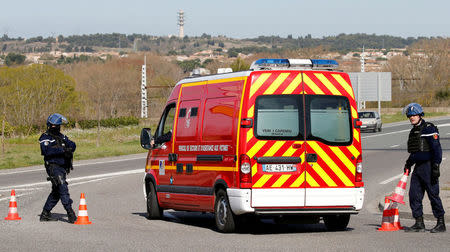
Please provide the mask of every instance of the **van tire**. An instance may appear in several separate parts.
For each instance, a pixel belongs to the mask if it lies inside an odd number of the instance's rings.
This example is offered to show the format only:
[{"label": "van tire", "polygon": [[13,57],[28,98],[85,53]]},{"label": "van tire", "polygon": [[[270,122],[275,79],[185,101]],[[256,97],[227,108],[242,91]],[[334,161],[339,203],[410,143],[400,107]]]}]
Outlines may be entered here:
[{"label": "van tire", "polygon": [[231,209],[226,192],[222,189],[219,189],[216,193],[215,203],[214,207],[215,219],[216,226],[219,232],[226,233],[234,232],[236,228],[236,220],[237,220]]},{"label": "van tire", "polygon": [[328,215],[323,217],[323,218],[325,225],[329,231],[345,231],[349,222],[350,218],[350,214],[339,214],[335,215]]},{"label": "van tire", "polygon": [[148,219],[161,219],[163,216],[163,210],[159,205],[155,188],[153,183],[149,181],[148,188],[149,186],[149,191],[147,194],[147,209]]}]

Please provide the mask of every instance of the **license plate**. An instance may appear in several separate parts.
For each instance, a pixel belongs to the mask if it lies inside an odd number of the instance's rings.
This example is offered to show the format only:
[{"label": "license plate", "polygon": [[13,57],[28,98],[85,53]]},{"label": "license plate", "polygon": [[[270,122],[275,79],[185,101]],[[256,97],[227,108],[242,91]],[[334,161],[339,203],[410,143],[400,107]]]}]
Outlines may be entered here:
[{"label": "license plate", "polygon": [[366,125],[362,125],[361,128],[366,128],[367,126]]},{"label": "license plate", "polygon": [[295,172],[297,169],[296,165],[292,164],[264,164],[266,165],[262,165],[263,172]]}]

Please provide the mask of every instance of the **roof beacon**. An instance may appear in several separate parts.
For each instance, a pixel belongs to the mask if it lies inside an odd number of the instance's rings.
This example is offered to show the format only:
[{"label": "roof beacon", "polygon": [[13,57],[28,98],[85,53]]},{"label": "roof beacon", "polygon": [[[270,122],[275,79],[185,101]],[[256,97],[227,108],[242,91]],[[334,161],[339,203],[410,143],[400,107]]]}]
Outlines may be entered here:
[{"label": "roof beacon", "polygon": [[283,70],[287,69],[298,70],[298,69],[303,70],[332,70],[337,69],[338,65],[337,61],[333,60],[319,59],[258,59],[252,63],[250,69],[255,70]]}]

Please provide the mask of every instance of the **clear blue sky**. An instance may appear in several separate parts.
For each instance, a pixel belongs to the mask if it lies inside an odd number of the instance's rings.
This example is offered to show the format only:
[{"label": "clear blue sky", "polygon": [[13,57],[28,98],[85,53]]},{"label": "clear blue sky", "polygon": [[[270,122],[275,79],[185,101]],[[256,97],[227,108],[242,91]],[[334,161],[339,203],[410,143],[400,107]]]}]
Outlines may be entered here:
[{"label": "clear blue sky", "polygon": [[0,6],[0,34],[7,34],[11,37],[20,37],[28,38],[38,36],[77,35],[99,33],[119,33],[130,34],[135,33],[162,36],[178,34],[177,13],[181,8],[185,13],[185,36],[199,36],[204,33],[212,35],[222,35],[235,38],[250,38],[262,35],[278,35],[284,37],[291,33],[295,37],[310,34],[314,37],[328,36],[343,33],[353,33],[384,34],[404,37],[433,36],[450,37],[450,0],[444,0],[327,0],[290,0],[260,0],[256,1],[242,0],[224,0],[220,1],[208,0],[162,0],[158,1],[148,0],[79,0],[75,1],[55,0],[3,0]]}]

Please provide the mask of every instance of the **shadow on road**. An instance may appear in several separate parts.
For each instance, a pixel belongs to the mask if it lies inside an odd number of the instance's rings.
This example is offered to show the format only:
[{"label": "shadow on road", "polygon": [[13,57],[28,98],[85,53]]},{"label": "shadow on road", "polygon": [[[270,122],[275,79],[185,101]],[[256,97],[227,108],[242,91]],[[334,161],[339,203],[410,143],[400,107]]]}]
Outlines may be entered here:
[{"label": "shadow on road", "polygon": [[[246,234],[261,235],[297,233],[310,233],[329,232],[323,223],[315,224],[293,224],[277,223],[272,219],[256,219],[243,222],[236,233]],[[163,221],[204,228],[209,229],[213,231],[217,231],[215,224],[214,214],[210,213],[184,212],[185,211],[165,211]],[[147,213],[133,213],[131,214],[147,218]],[[342,232],[348,232],[353,230],[353,228],[347,228],[347,230]]]}]

